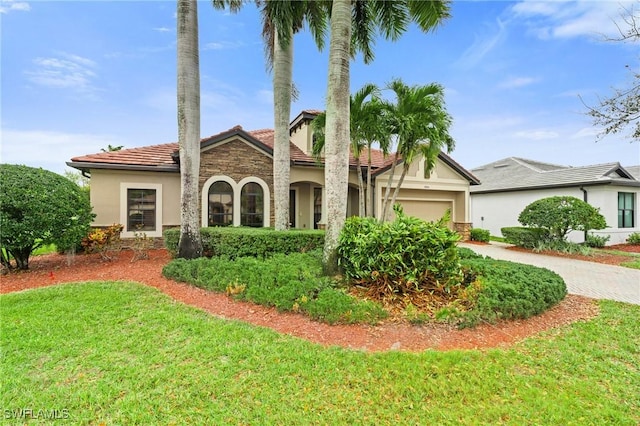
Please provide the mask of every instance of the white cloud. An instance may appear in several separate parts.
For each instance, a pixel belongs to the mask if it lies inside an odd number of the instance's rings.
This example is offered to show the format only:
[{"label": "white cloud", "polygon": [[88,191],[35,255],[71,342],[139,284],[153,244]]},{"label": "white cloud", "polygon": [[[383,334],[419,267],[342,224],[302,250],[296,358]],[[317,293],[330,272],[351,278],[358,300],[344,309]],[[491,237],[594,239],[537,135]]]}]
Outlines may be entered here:
[{"label": "white cloud", "polygon": [[259,90],[256,95],[258,102],[270,105],[272,105],[274,101],[273,95],[273,91],[272,90],[268,90],[262,89],[264,90]]},{"label": "white cloud", "polygon": [[238,41],[234,42],[228,41],[223,41],[221,42],[212,42],[206,43],[202,46],[202,50],[206,51],[207,50],[223,50],[234,49],[239,48],[244,46],[244,43]]},{"label": "white cloud", "polygon": [[609,1],[591,1],[587,0],[569,1],[543,2],[526,0],[518,3],[511,8],[514,18],[523,20],[529,28],[530,32],[541,39],[583,37],[587,37],[597,40],[603,40],[607,37],[612,38],[621,36],[616,23],[622,27],[626,26],[621,18],[626,14],[625,9],[632,10],[635,2],[637,8],[637,2],[623,1],[619,2]]},{"label": "white cloud", "polygon": [[519,131],[514,133],[514,137],[524,139],[528,139],[538,141],[543,140],[554,139],[559,137],[559,133],[555,131],[545,130],[540,129],[536,130],[527,130]]},{"label": "white cloud", "polygon": [[61,174],[66,167],[65,163],[73,157],[99,152],[101,148],[106,148],[109,144],[113,146],[127,145],[127,143],[113,136],[107,135],[80,133],[70,133],[42,130],[30,130],[2,129],[2,147],[0,153],[0,162],[11,164],[22,164],[33,167],[41,167]]},{"label": "white cloud", "polygon": [[155,31],[160,32],[170,32],[174,31],[170,28],[166,27],[157,27],[152,29]]},{"label": "white cloud", "polygon": [[63,52],[59,52],[57,57],[37,58],[33,60],[34,69],[24,72],[32,83],[49,88],[62,89],[69,89],[90,97],[94,97],[99,89],[93,84],[97,76],[94,70],[97,66],[93,60],[76,55]]},{"label": "white cloud", "polygon": [[506,28],[505,23],[498,19],[496,21],[496,28],[491,28],[491,34],[482,36],[476,36],[473,44],[465,50],[461,56],[456,62],[463,67],[468,68],[475,66],[501,42],[506,38]]},{"label": "white cloud", "polygon": [[30,11],[31,7],[29,3],[20,1],[8,0],[2,0],[0,3],[0,13],[6,14],[12,11]]},{"label": "white cloud", "polygon": [[522,87],[530,85],[535,83],[539,81],[539,78],[527,77],[513,77],[509,78],[498,85],[498,87],[506,89],[510,89]]}]

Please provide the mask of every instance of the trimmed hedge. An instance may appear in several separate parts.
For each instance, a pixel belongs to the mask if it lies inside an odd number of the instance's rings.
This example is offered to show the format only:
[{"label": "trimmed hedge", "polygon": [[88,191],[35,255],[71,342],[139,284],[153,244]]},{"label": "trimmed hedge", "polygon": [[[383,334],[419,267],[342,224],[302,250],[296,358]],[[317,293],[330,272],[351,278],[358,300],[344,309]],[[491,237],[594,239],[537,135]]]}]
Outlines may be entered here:
[{"label": "trimmed hedge", "polygon": [[[271,256],[277,253],[286,254],[290,253],[307,252],[324,246],[324,231],[318,230],[298,230],[276,231],[271,228],[225,227],[209,227],[201,229],[203,252],[206,257],[227,257],[231,259],[248,256],[262,258]],[[174,258],[176,258],[180,233],[180,228],[175,228],[164,231],[164,240],[165,246]]]},{"label": "trimmed hedge", "polygon": [[489,242],[490,240],[490,231],[488,230],[483,229],[479,228],[472,228],[470,232],[470,240],[474,241],[485,242]]},{"label": "trimmed hedge", "polygon": [[507,242],[522,247],[532,249],[538,246],[539,244],[547,241],[549,237],[548,231],[540,228],[516,227],[505,227],[501,228],[501,232]]},{"label": "trimmed hedge", "polygon": [[567,289],[564,280],[557,274],[547,269],[508,261],[497,260],[487,257],[477,257],[461,253],[463,266],[468,272],[477,276],[481,284],[481,289],[474,309],[462,314],[462,325],[474,325],[481,321],[493,321],[503,319],[525,319],[543,312],[559,302],[567,295]]}]

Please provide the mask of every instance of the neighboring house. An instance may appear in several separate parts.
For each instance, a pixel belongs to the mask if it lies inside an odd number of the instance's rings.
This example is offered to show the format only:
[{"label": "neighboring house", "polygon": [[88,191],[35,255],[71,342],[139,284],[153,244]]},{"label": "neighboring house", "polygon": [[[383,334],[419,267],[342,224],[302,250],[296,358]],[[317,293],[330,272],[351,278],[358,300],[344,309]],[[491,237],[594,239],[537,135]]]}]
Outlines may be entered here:
[{"label": "neighboring house", "polygon": [[[80,170],[91,177],[91,202],[96,214],[93,226],[107,226],[117,222],[124,225],[123,238],[133,237],[137,229],[151,237],[161,237],[163,229],[180,225],[180,183],[178,143],[169,143],[110,152],[104,152],[72,158],[68,165]],[[273,187],[273,130],[246,131],[237,126],[229,130],[201,140],[200,191],[201,226],[245,226],[268,227],[274,224]],[[464,233],[470,228],[470,185],[476,185],[480,182],[470,173],[442,152],[430,177],[425,177],[424,162],[420,157],[411,166],[397,199],[407,214],[430,220],[438,220],[448,210],[452,211],[450,227]],[[318,111],[303,111],[290,125],[290,150],[291,158],[290,181],[290,223],[292,228],[309,229],[321,227],[325,223],[324,184],[324,168],[322,163],[311,156],[313,136],[310,124]],[[381,152],[372,150],[373,165],[374,209],[379,214],[393,158],[384,158]],[[350,158],[350,169],[347,215],[358,215],[358,184],[355,158]],[[399,179],[402,168],[398,166],[392,185]],[[366,172],[366,151],[362,158],[362,173]]]},{"label": "neighboring house", "polygon": [[[473,169],[472,173],[480,179],[482,184],[471,188],[472,220],[474,227],[488,229],[492,235],[501,236],[501,227],[521,226],[518,221],[518,216],[527,205],[539,199],[554,196],[572,196],[586,201],[594,207],[598,208],[606,220],[608,228],[598,231],[591,231],[594,235],[610,236],[609,245],[623,243],[630,234],[640,231],[638,223],[638,200],[640,192],[640,166],[625,168],[618,163],[611,163],[579,167],[564,166],[511,157],[507,158]],[[569,236],[570,240],[576,242],[584,242],[584,232],[572,232]]]}]

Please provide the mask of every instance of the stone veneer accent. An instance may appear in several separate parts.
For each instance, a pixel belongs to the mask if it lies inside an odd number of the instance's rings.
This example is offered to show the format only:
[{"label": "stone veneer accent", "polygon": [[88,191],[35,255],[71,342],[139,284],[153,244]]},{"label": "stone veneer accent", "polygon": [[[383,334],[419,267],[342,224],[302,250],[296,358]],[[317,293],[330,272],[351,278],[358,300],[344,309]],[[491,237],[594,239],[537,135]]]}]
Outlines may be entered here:
[{"label": "stone veneer accent", "polygon": [[470,234],[472,226],[472,223],[456,222],[454,224],[454,231],[455,231],[462,236],[462,241],[466,241],[470,240]]},{"label": "stone veneer accent", "polygon": [[230,177],[237,183],[244,178],[254,176],[264,180],[268,186],[270,191],[270,223],[272,226],[275,221],[273,187],[273,163],[272,158],[240,139],[233,140],[205,150],[201,153],[200,166],[199,193],[201,194],[204,183],[212,176],[219,175],[224,175]]}]

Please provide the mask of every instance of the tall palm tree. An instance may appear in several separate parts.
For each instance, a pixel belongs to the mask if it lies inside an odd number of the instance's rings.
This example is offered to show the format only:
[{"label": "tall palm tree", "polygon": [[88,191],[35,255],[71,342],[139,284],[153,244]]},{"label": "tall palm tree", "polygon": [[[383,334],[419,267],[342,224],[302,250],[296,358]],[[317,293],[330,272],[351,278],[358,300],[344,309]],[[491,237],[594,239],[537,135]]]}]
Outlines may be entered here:
[{"label": "tall palm tree", "polygon": [[[261,9],[262,31],[268,70],[273,71],[274,115],[274,147],[273,158],[275,230],[288,230],[289,222],[290,156],[289,144],[290,140],[289,127],[293,80],[292,75],[293,53],[293,35],[303,27],[306,20],[319,48],[323,47],[327,23],[327,6],[325,2],[306,0],[302,1],[256,0],[255,4]],[[232,12],[238,11],[244,2],[236,0],[213,0],[214,7],[221,9],[229,7]]]},{"label": "tall palm tree", "polygon": [[337,271],[336,253],[338,238],[344,224],[346,214],[349,138],[349,61],[357,51],[362,51],[366,63],[373,59],[373,42],[377,28],[385,38],[395,40],[404,32],[411,21],[415,22],[423,31],[431,31],[443,20],[449,16],[449,0],[422,1],[418,0],[389,1],[379,0],[356,0],[352,2],[345,0],[333,0],[331,15],[331,27],[329,61],[329,73],[327,95],[327,123],[325,158],[325,179],[327,214],[328,218],[323,255],[324,268],[328,273]]},{"label": "tall palm tree", "polygon": [[348,190],[348,177],[350,134],[350,124],[349,120],[350,110],[349,96],[350,92],[350,70],[349,63],[351,56],[351,0],[333,0],[331,15],[328,82],[326,116],[325,147],[325,186],[327,221],[323,254],[323,264],[326,273],[331,274],[337,272],[337,255],[338,239],[345,222]]},{"label": "tall palm tree", "polygon": [[[389,133],[395,136],[397,144],[397,149],[385,192],[381,221],[387,220],[390,209],[394,204],[400,189],[412,162],[420,155],[425,159],[425,178],[430,175],[440,151],[446,148],[448,152],[453,150],[455,143],[448,131],[453,120],[446,110],[444,103],[444,88],[436,83],[422,86],[408,86],[400,80],[393,80],[388,87],[394,92],[396,99],[395,103],[386,103],[386,114]],[[397,163],[402,158],[402,173],[394,190],[392,199],[388,201]]]},{"label": "tall palm tree", "polygon": [[[379,133],[383,128],[379,120],[382,109],[382,104],[379,98],[380,91],[376,85],[368,83],[350,97],[350,150],[356,162],[359,190],[359,216],[369,215],[371,211],[369,204],[364,201],[370,193],[371,165],[371,151],[373,143],[382,139]],[[312,124],[315,139],[313,149],[313,155],[319,159],[324,149],[326,117],[326,112],[317,115]],[[368,163],[367,172],[367,187],[366,189],[362,173],[361,158],[366,147],[367,151]]]},{"label": "tall palm tree", "polygon": [[181,231],[178,250],[178,257],[190,259],[199,257],[203,254],[198,211],[198,198],[200,155],[200,90],[197,0],[177,0],[177,112],[178,123],[181,184]]},{"label": "tall palm tree", "polygon": [[302,27],[306,19],[309,23],[309,26],[319,48],[323,46],[326,27],[326,12],[321,3],[308,0],[302,1],[290,1],[270,0],[256,3],[262,6],[263,34],[268,67],[273,66],[274,118],[274,152],[273,157],[275,230],[288,230],[290,217],[289,211],[290,167],[290,138],[289,127],[293,80],[292,72],[293,56],[293,37]]}]

